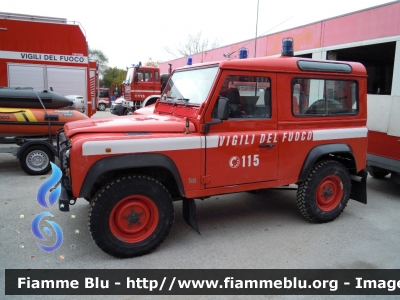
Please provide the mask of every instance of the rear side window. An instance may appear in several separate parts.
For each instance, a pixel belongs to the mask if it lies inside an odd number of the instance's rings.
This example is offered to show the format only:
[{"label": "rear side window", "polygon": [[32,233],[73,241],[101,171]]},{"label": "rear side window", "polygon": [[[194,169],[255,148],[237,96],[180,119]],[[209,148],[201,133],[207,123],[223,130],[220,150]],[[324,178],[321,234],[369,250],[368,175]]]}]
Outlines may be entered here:
[{"label": "rear side window", "polygon": [[323,79],[297,78],[292,79],[292,107],[293,115],[298,116],[321,116],[344,115],[350,114],[353,115],[358,113],[359,106],[358,91],[358,85],[357,81],[351,80]]}]

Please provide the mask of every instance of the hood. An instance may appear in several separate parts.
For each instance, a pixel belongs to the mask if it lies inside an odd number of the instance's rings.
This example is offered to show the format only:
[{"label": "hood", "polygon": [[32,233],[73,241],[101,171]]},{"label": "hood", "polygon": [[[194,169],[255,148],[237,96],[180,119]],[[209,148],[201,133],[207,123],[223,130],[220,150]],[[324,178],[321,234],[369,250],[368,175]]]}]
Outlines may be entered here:
[{"label": "hood", "polygon": [[[69,137],[79,133],[118,133],[141,132],[175,133],[180,132],[184,132],[186,128],[186,119],[172,116],[166,116],[156,115],[132,115],[115,117],[97,118],[71,122],[68,122],[64,127],[66,135]],[[194,124],[191,121],[188,129],[192,132],[196,132]]]}]

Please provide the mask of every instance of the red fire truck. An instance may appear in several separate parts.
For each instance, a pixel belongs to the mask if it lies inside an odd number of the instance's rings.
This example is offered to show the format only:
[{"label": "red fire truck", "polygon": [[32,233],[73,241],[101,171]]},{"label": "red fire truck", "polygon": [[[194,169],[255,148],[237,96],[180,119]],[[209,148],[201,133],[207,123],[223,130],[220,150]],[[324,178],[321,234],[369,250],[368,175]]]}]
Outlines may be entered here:
[{"label": "red fire truck", "polygon": [[0,12],[0,86],[13,87],[31,87],[37,89],[50,89],[64,96],[73,95],[80,95],[84,98],[85,112],[89,117],[95,113],[97,107],[95,94],[97,70],[95,62],[89,62],[87,41],[84,33],[80,25],[68,23],[66,19],[7,13]]},{"label": "red fire truck", "polygon": [[126,80],[123,82],[124,98],[121,105],[125,107],[124,114],[130,114],[137,109],[153,104],[159,99],[163,86],[168,78],[168,74],[160,74],[159,67],[143,66],[140,63],[129,68],[128,67]]},{"label": "red fire truck", "polygon": [[109,108],[110,104],[110,89],[108,88],[97,88],[97,99],[98,103],[97,110],[101,111],[105,111],[108,106]]},{"label": "red fire truck", "polygon": [[[118,257],[130,257],[149,253],[164,241],[171,229],[174,219],[173,201],[182,200],[184,220],[198,232],[195,199],[202,199],[216,195],[258,190],[297,183],[297,205],[300,212],[307,220],[317,223],[332,221],[340,215],[351,198],[366,204],[366,192],[367,118],[367,76],[365,67],[360,63],[322,61],[292,57],[293,51],[284,51],[282,56],[204,63],[176,69],[170,77],[160,100],[156,102],[153,114],[136,115],[67,123],[57,137],[60,166],[63,173],[59,209],[65,211],[80,197],[90,201],[88,224],[94,241],[105,252]],[[344,99],[332,99],[332,93],[343,95]],[[234,86],[246,86],[242,91]]]}]

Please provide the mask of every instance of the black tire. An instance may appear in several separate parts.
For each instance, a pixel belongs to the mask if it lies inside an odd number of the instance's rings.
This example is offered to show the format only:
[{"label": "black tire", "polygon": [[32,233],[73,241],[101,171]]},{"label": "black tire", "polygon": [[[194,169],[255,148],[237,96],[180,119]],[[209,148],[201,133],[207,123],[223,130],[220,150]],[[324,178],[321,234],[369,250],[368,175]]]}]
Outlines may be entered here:
[{"label": "black tire", "polygon": [[382,179],[386,177],[389,173],[390,172],[385,171],[381,172],[371,171],[367,172],[374,178],[378,179]]},{"label": "black tire", "polygon": [[152,178],[145,176],[137,175],[133,175],[119,178],[110,182],[101,188],[99,192],[94,196],[91,202],[88,217],[88,222],[89,230],[95,243],[105,252],[113,256],[121,258],[125,258],[143,255],[149,253],[158,247],[166,238],[172,227],[174,219],[174,210],[171,196],[164,186]]},{"label": "black tire", "polygon": [[129,111],[128,109],[124,109],[123,114],[124,115],[128,115]]},{"label": "black tire", "polygon": [[54,153],[47,147],[43,145],[31,145],[25,149],[20,157],[20,166],[27,174],[32,175],[40,175],[47,174],[51,170],[51,166],[50,162],[54,162],[55,158]]},{"label": "black tire", "polygon": [[104,103],[100,103],[98,106],[98,110],[101,111],[105,111],[106,109],[106,105]]},{"label": "black tire", "polygon": [[339,162],[330,160],[325,160],[316,163],[311,169],[305,182],[299,184],[297,192],[297,206],[302,215],[307,219],[315,223],[323,223],[332,221],[340,215],[346,206],[350,197],[351,187],[351,180],[347,168]]}]

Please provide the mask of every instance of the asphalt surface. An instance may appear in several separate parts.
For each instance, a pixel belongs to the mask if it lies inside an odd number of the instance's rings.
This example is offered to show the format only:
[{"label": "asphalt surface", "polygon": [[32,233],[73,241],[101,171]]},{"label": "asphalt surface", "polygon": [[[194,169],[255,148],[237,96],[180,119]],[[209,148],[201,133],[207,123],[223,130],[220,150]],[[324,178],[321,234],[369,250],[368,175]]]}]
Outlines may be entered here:
[{"label": "asphalt surface", "polygon": [[[10,154],[0,154],[0,247],[1,251],[0,264],[2,269],[175,269],[275,269],[355,269],[400,268],[400,217],[400,186],[387,179],[379,180],[368,177],[368,205],[351,201],[338,219],[326,224],[313,224],[304,219],[297,209],[295,191],[268,190],[260,194],[241,193],[214,197],[201,201],[196,199],[197,217],[201,235],[199,235],[184,222],[181,212],[181,202],[174,203],[176,215],[172,231],[162,245],[150,254],[132,259],[117,259],[102,252],[92,240],[87,227],[88,202],[80,198],[68,213],[60,212],[56,205],[48,209],[63,230],[64,238],[62,246],[54,252],[46,253],[37,246],[38,241],[31,231],[33,217],[46,210],[35,201],[39,186],[51,175],[29,176],[22,171],[16,158]],[[156,299],[243,299],[244,296],[158,296]],[[72,296],[79,299],[154,299],[154,296]],[[309,299],[309,296],[245,296],[249,299]],[[0,272],[0,299],[26,299],[26,296],[4,296],[5,274]],[[312,299],[333,299],[365,298],[356,296],[317,296]],[[70,299],[71,296],[30,296],[29,299]],[[96,113],[96,117],[111,115],[108,111]],[[367,299],[384,299],[388,297],[371,296]]]}]

